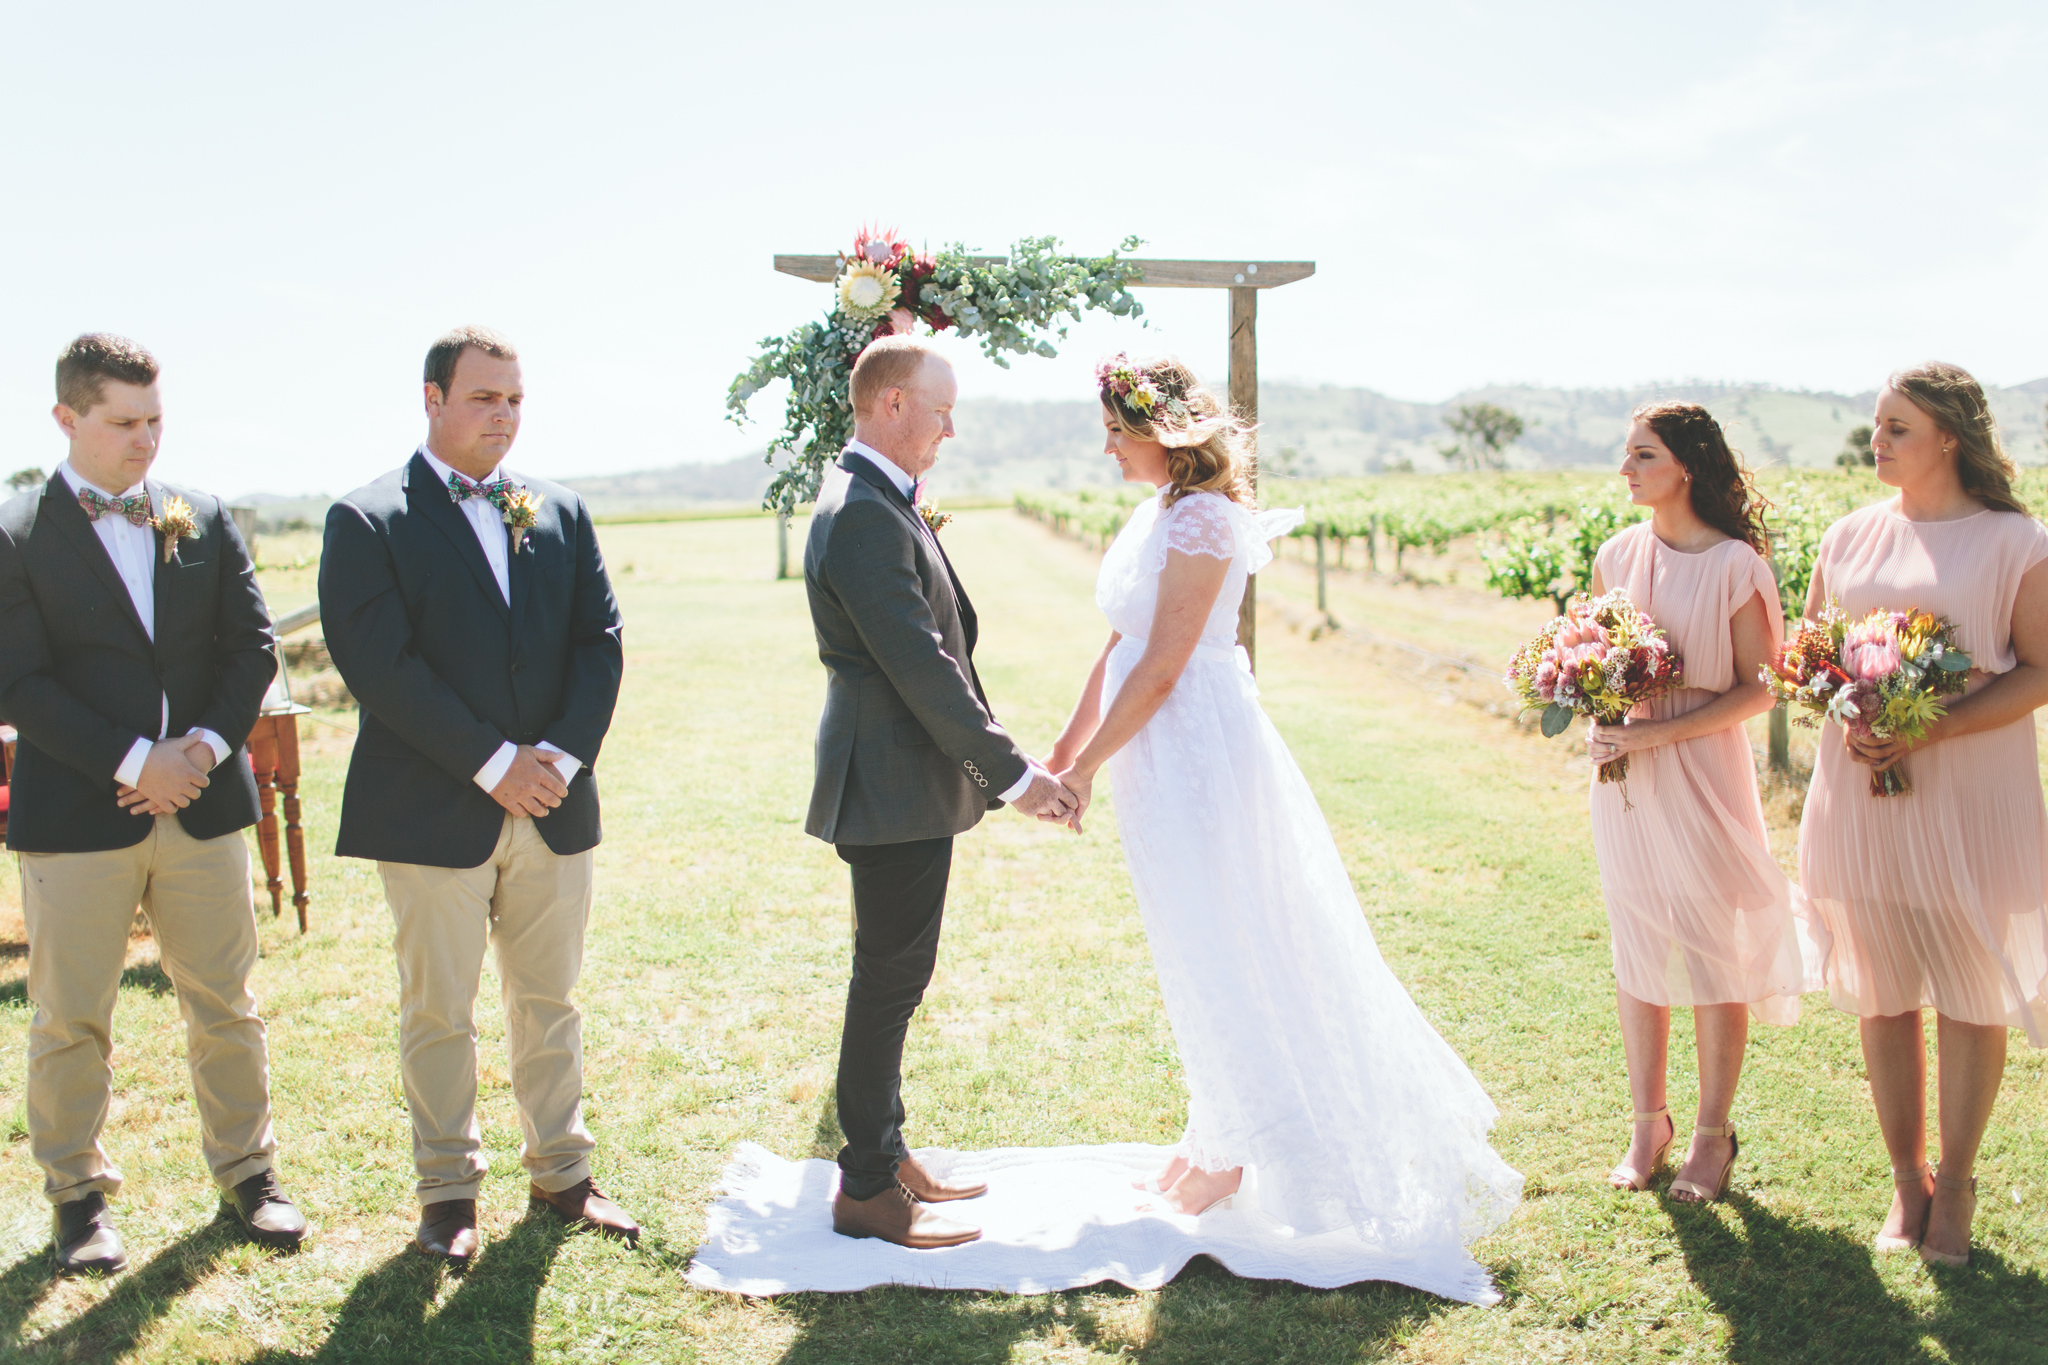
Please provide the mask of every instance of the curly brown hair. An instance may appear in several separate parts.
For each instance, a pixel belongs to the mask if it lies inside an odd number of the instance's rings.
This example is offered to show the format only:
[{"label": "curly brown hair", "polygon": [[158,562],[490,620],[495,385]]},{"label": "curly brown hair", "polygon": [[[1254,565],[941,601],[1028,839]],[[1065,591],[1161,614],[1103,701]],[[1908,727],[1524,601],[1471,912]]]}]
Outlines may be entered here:
[{"label": "curly brown hair", "polygon": [[1175,414],[1162,405],[1148,414],[1132,405],[1106,381],[1098,381],[1102,406],[1127,432],[1164,445],[1170,482],[1161,492],[1161,507],[1170,507],[1177,498],[1193,492],[1217,492],[1249,508],[1255,501],[1254,485],[1253,426],[1233,413],[1175,357],[1130,364],[1131,370],[1154,384],[1163,398],[1181,403],[1182,413]]},{"label": "curly brown hair", "polygon": [[1708,524],[1732,538],[1749,544],[1759,555],[1769,556],[1769,535],[1764,516],[1771,505],[1758,490],[1750,472],[1728,443],[1719,423],[1705,407],[1687,402],[1662,402],[1639,405],[1631,414],[1631,421],[1647,423],[1691,477],[1690,496],[1693,512]]}]

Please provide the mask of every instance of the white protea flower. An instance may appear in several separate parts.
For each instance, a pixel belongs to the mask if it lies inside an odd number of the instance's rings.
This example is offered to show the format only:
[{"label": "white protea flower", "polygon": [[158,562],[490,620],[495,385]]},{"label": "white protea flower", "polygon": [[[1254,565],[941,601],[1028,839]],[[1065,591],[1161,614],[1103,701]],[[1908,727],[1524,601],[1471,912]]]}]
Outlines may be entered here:
[{"label": "white protea flower", "polygon": [[849,263],[838,279],[837,288],[841,312],[861,321],[878,318],[894,307],[900,293],[900,285],[894,274],[869,261],[857,260]]}]

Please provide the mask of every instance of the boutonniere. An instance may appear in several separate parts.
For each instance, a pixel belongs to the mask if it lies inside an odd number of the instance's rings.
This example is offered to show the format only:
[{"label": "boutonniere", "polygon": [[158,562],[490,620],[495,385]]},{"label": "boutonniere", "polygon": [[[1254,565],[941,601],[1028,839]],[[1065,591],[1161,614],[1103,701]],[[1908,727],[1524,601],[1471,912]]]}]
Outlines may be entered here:
[{"label": "boutonniere", "polygon": [[952,515],[940,511],[934,501],[928,499],[917,502],[915,509],[935,535],[940,531],[953,519]]},{"label": "boutonniere", "polygon": [[504,524],[510,529],[513,539],[512,553],[518,553],[524,548],[528,532],[537,526],[538,510],[544,498],[522,485],[501,482],[490,489],[491,502],[500,512]]},{"label": "boutonniere", "polygon": [[167,564],[173,560],[178,542],[184,539],[198,539],[199,535],[193,510],[187,502],[180,497],[173,495],[166,498],[161,515],[150,519],[148,524],[163,536],[163,562]]}]

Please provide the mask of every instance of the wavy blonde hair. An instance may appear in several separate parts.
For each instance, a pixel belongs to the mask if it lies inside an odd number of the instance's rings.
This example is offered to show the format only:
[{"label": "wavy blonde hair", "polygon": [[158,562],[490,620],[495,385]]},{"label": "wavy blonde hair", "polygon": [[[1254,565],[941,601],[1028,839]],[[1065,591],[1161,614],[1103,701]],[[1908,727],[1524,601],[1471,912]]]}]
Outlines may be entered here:
[{"label": "wavy blonde hair", "polygon": [[[1143,362],[1123,362],[1140,377],[1151,381],[1163,400],[1178,400],[1183,412],[1173,412],[1165,401],[1156,404],[1150,414],[1132,406],[1106,379],[1098,382],[1104,410],[1133,435],[1165,446],[1169,481],[1160,494],[1162,507],[1170,507],[1178,498],[1194,492],[1216,492],[1248,508],[1254,504],[1254,425],[1237,416],[1176,357],[1169,356]],[[1116,361],[1105,361],[1100,370],[1110,368]]]},{"label": "wavy blonde hair", "polygon": [[2011,487],[2018,470],[2004,449],[2000,432],[1981,385],[1963,368],[1934,360],[1891,374],[1886,384],[1928,415],[1940,428],[1956,439],[1956,471],[1965,493],[1994,510],[2026,513],[2026,506]]}]

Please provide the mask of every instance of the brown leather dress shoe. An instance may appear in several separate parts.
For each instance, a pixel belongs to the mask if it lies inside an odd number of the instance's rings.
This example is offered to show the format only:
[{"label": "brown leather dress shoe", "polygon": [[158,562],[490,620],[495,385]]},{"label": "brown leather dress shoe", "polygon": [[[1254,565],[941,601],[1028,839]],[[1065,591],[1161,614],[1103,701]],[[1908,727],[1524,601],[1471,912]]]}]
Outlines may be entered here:
[{"label": "brown leather dress shoe", "polygon": [[635,1243],[640,1233],[640,1226],[615,1203],[603,1194],[592,1179],[587,1178],[561,1191],[548,1192],[536,1184],[530,1185],[530,1202],[545,1205],[570,1224],[593,1227],[602,1234]]},{"label": "brown leather dress shoe", "polygon": [[53,1243],[59,1275],[114,1274],[126,1268],[127,1260],[122,1242],[107,1213],[104,1194],[96,1190],[82,1198],[59,1204],[54,1211]]},{"label": "brown leather dress shoe", "polygon": [[835,1194],[833,1209],[834,1232],[854,1238],[876,1238],[915,1250],[955,1246],[981,1238],[981,1228],[946,1218],[920,1203],[907,1187],[899,1183],[890,1190],[867,1200],[855,1200],[842,1191]]},{"label": "brown leather dress shoe", "polygon": [[464,1267],[477,1252],[480,1242],[477,1230],[476,1201],[472,1199],[455,1199],[423,1205],[421,1222],[415,1234],[415,1245],[428,1256],[448,1261]]},{"label": "brown leather dress shoe", "polygon": [[302,1213],[284,1196],[272,1170],[265,1170],[241,1182],[222,1197],[223,1212],[235,1218],[245,1229],[252,1240],[275,1249],[289,1251],[299,1249],[307,1231],[307,1222]]},{"label": "brown leather dress shoe", "polygon": [[931,1176],[913,1156],[905,1156],[898,1164],[896,1174],[899,1181],[917,1199],[926,1203],[932,1203],[975,1198],[987,1193],[988,1185],[984,1182],[970,1182],[952,1183],[942,1182]]}]

